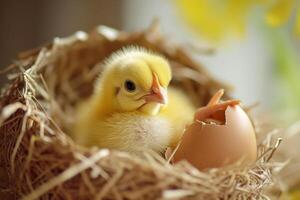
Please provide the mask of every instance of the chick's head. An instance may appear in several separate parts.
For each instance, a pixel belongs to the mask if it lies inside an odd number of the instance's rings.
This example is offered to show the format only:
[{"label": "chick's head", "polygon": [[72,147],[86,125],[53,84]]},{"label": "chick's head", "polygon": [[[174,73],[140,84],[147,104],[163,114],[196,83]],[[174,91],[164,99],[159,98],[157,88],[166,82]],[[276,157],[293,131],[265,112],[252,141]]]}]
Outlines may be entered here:
[{"label": "chick's head", "polygon": [[116,53],[109,58],[106,65],[106,69],[102,75],[103,82],[101,82],[103,90],[110,90],[110,92],[102,92],[112,95],[106,97],[107,101],[111,100],[112,105],[112,110],[117,112],[140,111],[146,114],[155,115],[160,111],[161,107],[166,105],[168,102],[167,88],[171,79],[171,72],[169,64],[167,60],[160,56],[139,48],[133,48],[129,49],[127,48]]}]

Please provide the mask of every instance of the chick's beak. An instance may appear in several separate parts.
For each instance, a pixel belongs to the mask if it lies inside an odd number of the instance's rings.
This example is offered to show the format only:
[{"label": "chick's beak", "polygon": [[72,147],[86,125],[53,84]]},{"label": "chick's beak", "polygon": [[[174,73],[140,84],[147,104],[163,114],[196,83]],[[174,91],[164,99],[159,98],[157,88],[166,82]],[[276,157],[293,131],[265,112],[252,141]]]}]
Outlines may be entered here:
[{"label": "chick's beak", "polygon": [[144,96],[144,98],[147,103],[150,102],[156,102],[162,104],[167,104],[168,100],[167,89],[160,86],[159,80],[158,79],[156,75],[154,73],[153,78],[153,82],[151,88],[151,93]]}]

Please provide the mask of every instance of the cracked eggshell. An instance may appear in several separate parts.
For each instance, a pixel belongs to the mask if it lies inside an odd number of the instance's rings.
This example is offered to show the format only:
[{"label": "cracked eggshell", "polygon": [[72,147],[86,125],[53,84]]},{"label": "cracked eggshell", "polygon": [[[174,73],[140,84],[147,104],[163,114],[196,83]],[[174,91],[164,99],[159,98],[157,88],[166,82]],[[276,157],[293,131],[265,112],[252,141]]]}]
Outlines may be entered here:
[{"label": "cracked eggshell", "polygon": [[210,124],[206,124],[202,122],[195,122],[188,127],[187,128],[184,134],[181,142],[174,156],[173,161],[175,163],[181,160],[186,160],[198,169],[217,168],[242,160],[242,164],[248,164],[256,160],[257,153],[256,138],[254,128],[251,121],[248,116],[240,106],[229,106],[225,111],[225,123],[222,125]]}]

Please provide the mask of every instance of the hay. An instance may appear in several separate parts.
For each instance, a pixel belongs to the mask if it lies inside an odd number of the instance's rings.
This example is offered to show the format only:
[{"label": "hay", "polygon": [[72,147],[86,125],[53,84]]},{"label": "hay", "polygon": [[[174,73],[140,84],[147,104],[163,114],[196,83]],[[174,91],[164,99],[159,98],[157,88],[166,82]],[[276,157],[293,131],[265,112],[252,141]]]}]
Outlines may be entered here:
[{"label": "hay", "polygon": [[5,190],[11,198],[38,199],[268,199],[267,189],[273,182],[273,173],[280,165],[269,161],[279,143],[269,135],[259,144],[259,155],[257,161],[253,166],[241,167],[237,164],[229,167],[200,172],[185,162],[172,166],[160,156],[152,153],[145,153],[144,157],[135,157],[124,152],[110,151],[106,149],[88,149],[78,146],[65,134],[71,127],[74,114],[74,107],[78,102],[91,94],[93,83],[97,75],[101,70],[101,61],[116,50],[126,45],[134,44],[146,47],[162,54],[169,59],[174,75],[173,85],[184,89],[197,107],[206,104],[210,97],[220,88],[229,87],[212,78],[199,63],[193,61],[183,46],[173,44],[159,33],[157,23],[145,31],[129,34],[101,26],[90,33],[78,32],[71,37],[54,39],[53,43],[46,45],[41,48],[22,53],[17,61],[10,68],[10,75],[11,83],[3,91],[0,103],[1,122],[0,154],[1,164],[5,171],[5,178],[7,182]]}]

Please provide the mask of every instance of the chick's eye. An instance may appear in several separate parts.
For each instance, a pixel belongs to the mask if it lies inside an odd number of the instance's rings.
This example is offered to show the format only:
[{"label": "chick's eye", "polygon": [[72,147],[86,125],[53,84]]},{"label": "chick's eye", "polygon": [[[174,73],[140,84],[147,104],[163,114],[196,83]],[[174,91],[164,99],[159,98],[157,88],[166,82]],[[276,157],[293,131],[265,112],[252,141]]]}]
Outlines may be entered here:
[{"label": "chick's eye", "polygon": [[130,80],[126,80],[124,84],[125,88],[128,92],[134,92],[136,90],[136,86],[134,82]]}]

